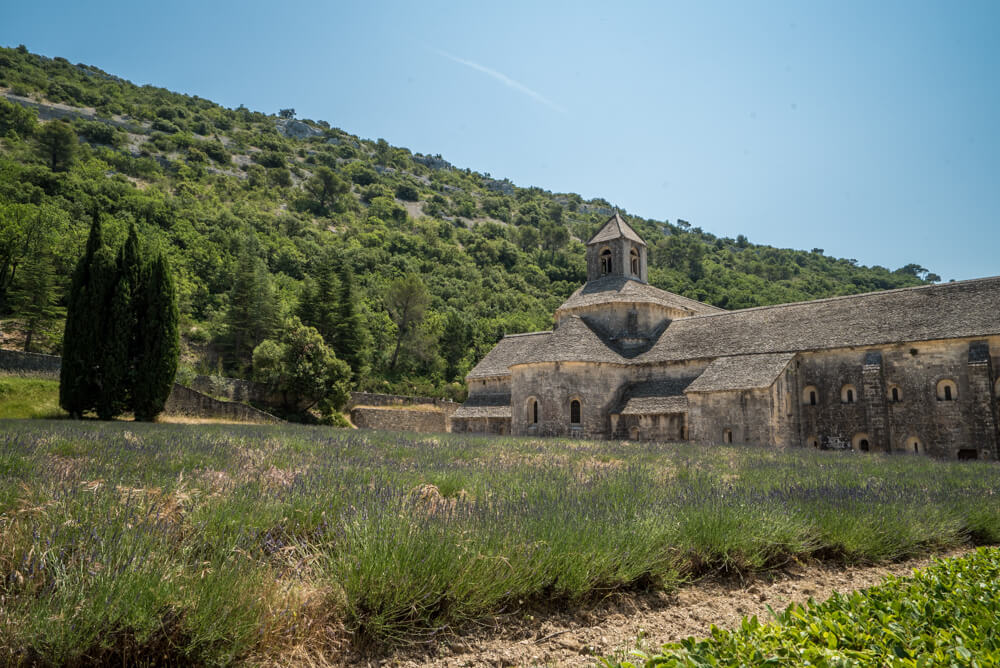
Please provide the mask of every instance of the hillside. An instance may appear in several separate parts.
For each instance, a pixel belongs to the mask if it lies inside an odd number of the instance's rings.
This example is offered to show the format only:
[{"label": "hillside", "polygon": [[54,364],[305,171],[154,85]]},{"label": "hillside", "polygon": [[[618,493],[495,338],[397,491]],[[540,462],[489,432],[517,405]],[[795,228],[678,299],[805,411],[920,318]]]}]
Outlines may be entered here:
[{"label": "hillside", "polygon": [[[0,48],[0,310],[5,345],[58,352],[67,283],[93,217],[100,215],[113,238],[122,239],[128,223],[135,221],[145,242],[166,248],[179,286],[186,365],[201,371],[248,375],[254,345],[277,336],[292,314],[317,328],[341,356],[351,356],[358,388],[461,396],[462,375],[504,334],[550,328],[552,311],[585,279],[583,242],[614,209],[608,201],[520,186],[376,140],[362,139],[323,121],[297,120],[292,109],[269,115],[244,108],[228,109],[201,98],[134,84],[90,66],[34,55],[22,48]],[[649,244],[650,282],[661,288],[729,309],[915,285],[939,278],[914,264],[892,271],[825,256],[821,249],[798,251],[751,244],[744,236],[722,239],[684,221],[654,221],[630,216],[630,222]],[[399,299],[416,298],[416,318],[404,319]],[[355,308],[352,327],[342,327],[345,300]]]}]

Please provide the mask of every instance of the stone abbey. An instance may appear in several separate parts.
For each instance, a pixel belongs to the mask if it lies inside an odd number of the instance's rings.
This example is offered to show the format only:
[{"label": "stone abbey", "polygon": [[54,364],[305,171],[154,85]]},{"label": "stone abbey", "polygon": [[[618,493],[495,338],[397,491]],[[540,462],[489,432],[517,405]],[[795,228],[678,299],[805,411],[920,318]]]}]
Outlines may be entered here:
[{"label": "stone abbey", "polygon": [[450,420],[454,432],[760,444],[923,454],[944,458],[997,459],[999,370],[994,361],[1000,354],[1000,277],[988,278],[772,306],[727,311],[656,288],[647,283],[647,245],[617,213],[587,243],[587,281],[556,311],[553,331],[505,336],[467,376],[469,397]]}]

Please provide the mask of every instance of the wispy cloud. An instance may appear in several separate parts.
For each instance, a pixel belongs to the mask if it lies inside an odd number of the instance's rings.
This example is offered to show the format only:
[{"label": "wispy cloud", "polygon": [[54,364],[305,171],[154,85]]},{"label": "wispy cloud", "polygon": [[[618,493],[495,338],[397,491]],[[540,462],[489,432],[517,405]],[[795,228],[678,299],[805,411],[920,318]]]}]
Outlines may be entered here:
[{"label": "wispy cloud", "polygon": [[475,62],[461,58],[440,50],[434,49],[437,54],[448,59],[485,74],[501,82],[506,86],[524,94],[538,102],[560,113],[567,113],[566,109],[553,102],[541,94],[502,73]]}]

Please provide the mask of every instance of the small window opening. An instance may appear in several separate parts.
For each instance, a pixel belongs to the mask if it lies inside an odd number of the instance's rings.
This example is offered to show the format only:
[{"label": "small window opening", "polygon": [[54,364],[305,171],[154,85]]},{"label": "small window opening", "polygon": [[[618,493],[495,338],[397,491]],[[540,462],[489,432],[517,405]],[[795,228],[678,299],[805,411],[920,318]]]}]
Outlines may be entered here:
[{"label": "small window opening", "polygon": [[854,403],[854,393],[852,389],[848,389],[846,394],[847,398],[847,403]]},{"label": "small window opening", "polygon": [[900,399],[899,388],[895,387],[893,387],[891,393],[893,403],[894,402],[899,402]]},{"label": "small window opening", "polygon": [[943,379],[937,383],[937,399],[940,401],[953,401],[957,399],[958,394],[957,389],[958,389],[953,380],[947,379]]},{"label": "small window opening", "polygon": [[947,402],[952,400],[952,392],[951,387],[946,385],[944,388],[944,398]]},{"label": "small window opening", "polygon": [[847,384],[842,387],[841,394],[841,399],[842,403],[851,404],[855,403],[856,395],[856,391],[853,385]]},{"label": "small window opening", "polygon": [[866,439],[861,439],[859,442],[859,449],[866,452],[869,451],[869,441]]},{"label": "small window opening", "polygon": [[602,274],[608,274],[612,273],[612,255],[610,249],[604,249],[601,253],[601,270]]},{"label": "small window opening", "polygon": [[924,448],[920,440],[916,437],[909,437],[906,442],[907,444],[907,450],[915,454],[920,454],[924,452]]},{"label": "small window opening", "polygon": [[538,424],[538,402],[533,399],[531,408],[532,412],[532,424]]},{"label": "small window opening", "polygon": [[581,420],[581,406],[580,401],[575,399],[571,401],[570,408],[570,422],[573,424],[580,424]]},{"label": "small window opening", "polygon": [[729,444],[733,443],[733,434],[731,429],[724,429],[723,439],[725,443]]},{"label": "small window opening", "polygon": [[817,396],[815,391],[810,391],[809,395],[809,399],[810,405],[816,406],[817,402]]},{"label": "small window opening", "polygon": [[639,270],[640,263],[639,256],[638,252],[634,248],[630,250],[631,267],[631,273],[634,275],[639,275],[640,271]]}]

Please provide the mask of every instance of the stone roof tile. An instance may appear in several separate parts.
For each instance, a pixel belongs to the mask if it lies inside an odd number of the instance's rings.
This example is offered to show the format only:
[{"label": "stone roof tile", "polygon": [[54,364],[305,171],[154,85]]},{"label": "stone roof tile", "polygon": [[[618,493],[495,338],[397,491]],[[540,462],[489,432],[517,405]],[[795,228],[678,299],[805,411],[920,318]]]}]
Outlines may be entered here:
[{"label": "stone roof tile", "polygon": [[495,347],[467,374],[466,379],[475,379],[509,375],[509,365],[525,358],[532,350],[544,344],[551,335],[551,331],[531,333],[507,335],[497,343]]},{"label": "stone roof tile", "polygon": [[559,308],[557,312],[610,303],[649,303],[684,312],[691,315],[714,313],[725,313],[722,309],[660,289],[648,284],[621,276],[606,276],[599,279],[587,282],[573,293]]},{"label": "stone roof tile", "polygon": [[707,392],[745,390],[769,387],[786,367],[796,353],[777,353],[775,354],[761,354],[719,358],[712,361],[702,374],[687,387],[686,392]]},{"label": "stone roof tile", "polygon": [[621,217],[617,210],[612,217],[605,223],[599,231],[588,240],[587,245],[604,242],[623,237],[644,246],[647,244],[639,236]]},{"label": "stone roof tile", "polygon": [[653,363],[759,353],[788,352],[891,344],[901,342],[988,336],[1000,333],[1000,276],[952,283],[916,287],[694,316],[673,321],[648,352],[635,359],[632,363]]},{"label": "stone roof tile", "polygon": [[677,378],[653,380],[632,384],[625,390],[621,403],[615,412],[624,415],[647,415],[656,414],[679,413],[687,411],[687,399],[683,392],[693,381],[695,376]]}]

